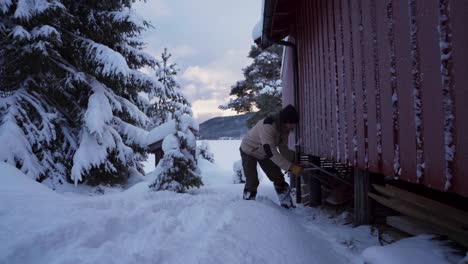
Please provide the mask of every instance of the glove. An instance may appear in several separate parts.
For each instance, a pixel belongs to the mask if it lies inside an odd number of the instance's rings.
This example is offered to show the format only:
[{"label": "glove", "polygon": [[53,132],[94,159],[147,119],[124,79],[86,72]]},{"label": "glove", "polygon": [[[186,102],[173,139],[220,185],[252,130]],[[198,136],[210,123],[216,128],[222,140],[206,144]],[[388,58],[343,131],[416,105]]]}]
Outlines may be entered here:
[{"label": "glove", "polygon": [[297,164],[293,163],[292,163],[290,167],[289,166],[289,171],[296,176],[299,176],[304,170],[305,169]]}]

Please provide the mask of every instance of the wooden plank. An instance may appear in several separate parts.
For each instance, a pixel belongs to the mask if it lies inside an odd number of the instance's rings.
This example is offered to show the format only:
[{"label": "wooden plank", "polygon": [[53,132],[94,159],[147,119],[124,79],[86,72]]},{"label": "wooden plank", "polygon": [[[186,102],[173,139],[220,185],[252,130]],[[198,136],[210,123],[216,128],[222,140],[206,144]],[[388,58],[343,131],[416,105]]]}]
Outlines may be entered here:
[{"label": "wooden plank", "polygon": [[386,223],[389,225],[407,233],[413,235],[427,234],[431,234],[444,235],[444,231],[436,225],[430,224],[420,220],[411,217],[405,216],[387,216],[386,219]]},{"label": "wooden plank", "polygon": [[355,118],[353,98],[353,90],[355,85],[354,70],[353,59],[354,61],[353,42],[353,37],[351,24],[352,24],[350,5],[351,0],[343,0],[343,4],[342,8],[343,14],[344,47],[345,69],[346,73],[345,76],[346,94],[344,98],[345,102],[344,103],[346,110],[346,117],[347,127],[346,132],[347,136],[347,153],[346,151],[348,165],[354,166],[356,162],[355,156],[354,143],[354,136]]},{"label": "wooden plank", "polygon": [[310,153],[311,148],[312,144],[311,136],[312,130],[312,125],[310,117],[311,115],[311,99],[312,99],[310,95],[312,90],[312,68],[313,66],[310,55],[312,45],[311,44],[312,35],[311,34],[311,26],[309,22],[309,18],[311,13],[310,3],[306,3],[304,7],[304,12],[305,38],[305,43],[306,47],[305,54],[306,63],[307,63],[305,75],[306,75],[305,97],[305,107],[304,118],[307,124],[306,129],[306,133],[305,135],[307,140],[305,146],[306,153]]},{"label": "wooden plank", "polygon": [[345,73],[344,70],[344,51],[342,18],[341,1],[343,0],[334,0],[334,11],[336,39],[336,56],[338,85],[338,89],[337,100],[339,114],[338,119],[339,127],[338,148],[337,150],[339,153],[338,161],[345,162],[345,148],[346,140],[344,130],[345,132],[345,126],[346,110],[344,106],[345,89],[344,78]]},{"label": "wooden plank", "polygon": [[354,225],[361,225],[370,224],[371,220],[371,209],[370,202],[368,194],[370,190],[370,176],[368,170],[362,170],[358,168],[354,168],[354,217],[353,221]]},{"label": "wooden plank", "polygon": [[307,62],[305,59],[305,53],[307,49],[305,33],[306,31],[304,20],[305,16],[304,2],[302,7],[298,15],[298,22],[296,27],[298,31],[298,37],[297,44],[298,48],[299,66],[298,73],[299,71],[299,96],[298,100],[299,104],[299,109],[296,109],[299,111],[301,120],[300,124],[299,137],[302,146],[305,146],[307,141],[306,133],[307,129],[307,123],[304,117],[307,110],[305,104],[306,100],[305,96],[305,92],[307,88],[306,78],[307,66]]},{"label": "wooden plank", "polygon": [[325,143],[326,133],[325,122],[326,124],[325,106],[326,102],[325,101],[325,88],[326,84],[325,73],[325,59],[324,61],[325,56],[324,23],[324,19],[325,20],[323,12],[324,8],[324,0],[320,0],[319,3],[319,38],[319,73],[318,77],[320,81],[319,88],[319,104],[320,126],[320,157],[326,157],[326,145]]},{"label": "wooden plank", "polygon": [[419,32],[418,36],[420,59],[420,66],[421,74],[425,78],[421,78],[422,106],[423,110],[422,117],[423,121],[424,157],[425,168],[423,181],[426,186],[443,190],[445,182],[444,171],[444,154],[444,150],[443,117],[443,101],[442,91],[440,83],[440,57],[433,54],[439,54],[439,43],[437,26],[438,16],[438,3],[434,1],[423,1],[419,0],[417,3],[418,12],[417,13],[418,28]]},{"label": "wooden plank", "polygon": [[373,184],[373,187],[379,192],[385,195],[398,199],[403,200],[416,206],[422,207],[426,210],[430,210],[435,214],[439,214],[458,222],[462,226],[468,229],[468,213],[453,207],[449,206],[428,198],[418,195],[390,185],[381,186]]},{"label": "wooden plank", "polygon": [[379,172],[379,158],[377,142],[377,137],[378,127],[380,124],[380,109],[377,108],[377,98],[380,94],[380,82],[378,73],[379,67],[378,54],[377,47],[378,43],[377,41],[379,32],[377,32],[375,2],[375,0],[362,0],[362,10],[363,32],[364,41],[363,45],[364,49],[364,59],[366,67],[365,73],[366,77],[366,90],[365,99],[367,107],[364,114],[367,118],[367,123],[364,124],[364,142],[366,157],[365,158],[369,171],[375,173]]},{"label": "wooden plank", "polygon": [[468,59],[468,36],[466,28],[468,24],[468,1],[458,0],[460,1],[450,1],[450,24],[452,28],[453,41],[452,45],[453,63],[453,92],[455,115],[455,124],[454,139],[455,147],[454,170],[452,182],[452,190],[468,198],[468,122],[465,121],[468,114],[468,67],[465,66]]},{"label": "wooden plank", "polygon": [[318,136],[319,126],[319,121],[317,107],[318,109],[317,99],[318,101],[318,70],[320,65],[318,63],[318,51],[317,47],[318,37],[317,26],[318,28],[317,7],[317,2],[315,1],[312,2],[308,1],[312,6],[313,12],[311,18],[312,28],[313,32],[312,37],[312,46],[313,70],[313,87],[312,96],[313,104],[312,108],[313,114],[313,129],[314,127],[312,138],[314,142],[313,147],[313,155],[319,156],[318,150],[319,146]]},{"label": "wooden plank", "polygon": [[356,111],[355,119],[356,125],[357,160],[357,164],[362,170],[367,168],[365,161],[366,144],[364,138],[366,129],[365,128],[365,123],[367,119],[364,115],[364,110],[367,106],[367,102],[364,98],[363,90],[367,90],[366,68],[364,57],[365,52],[364,47],[364,43],[365,41],[363,35],[365,30],[369,30],[363,28],[361,15],[361,11],[362,0],[351,0],[352,24],[354,57],[355,81],[355,91],[356,105],[355,103]]},{"label": "wooden plank", "polygon": [[[394,54],[395,50],[393,7],[390,0],[385,1],[376,1],[377,21],[377,30],[380,34],[378,38],[379,69],[381,92],[381,111],[382,145],[382,173],[387,176],[396,176],[394,164],[399,164],[399,158],[395,159],[395,148],[398,144],[398,133],[394,133],[394,128],[396,128],[397,124],[394,125],[394,114],[397,118],[397,103],[394,107],[393,96],[393,92],[396,91],[396,79],[398,74],[398,70],[395,66],[396,55]],[[396,93],[394,98],[397,98]]]},{"label": "wooden plank", "polygon": [[330,85],[330,109],[331,127],[330,132],[332,136],[333,140],[331,146],[331,156],[333,160],[339,160],[338,152],[339,138],[338,130],[339,126],[339,119],[337,115],[338,106],[339,106],[337,97],[339,99],[337,92],[339,88],[338,85],[338,79],[336,49],[336,34],[335,25],[336,19],[334,14],[335,10],[334,0],[328,2],[328,27],[330,43]]},{"label": "wooden plank", "polygon": [[408,11],[408,3],[401,1],[393,1],[393,10],[395,31],[396,67],[399,71],[397,78],[397,83],[399,123],[399,139],[401,174],[401,178],[414,183],[417,182],[416,171],[416,135],[413,105],[413,96],[411,87],[412,83],[411,69],[411,61],[410,34]]},{"label": "wooden plank", "polygon": [[465,246],[468,246],[468,232],[464,231],[455,223],[446,219],[441,219],[439,215],[436,215],[429,213],[421,208],[413,205],[404,201],[392,198],[387,198],[371,193],[367,193],[370,197],[379,203],[402,213],[415,218],[438,226],[443,229],[445,234],[446,234],[452,239],[460,243]]}]

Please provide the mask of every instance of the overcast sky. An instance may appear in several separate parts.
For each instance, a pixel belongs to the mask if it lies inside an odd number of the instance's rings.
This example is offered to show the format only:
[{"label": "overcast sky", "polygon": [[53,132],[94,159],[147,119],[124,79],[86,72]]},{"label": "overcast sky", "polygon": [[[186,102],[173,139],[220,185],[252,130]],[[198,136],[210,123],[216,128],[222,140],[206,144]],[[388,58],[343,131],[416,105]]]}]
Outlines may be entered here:
[{"label": "overcast sky", "polygon": [[201,122],[215,116],[232,115],[236,112],[218,110],[218,105],[227,101],[230,88],[236,81],[242,79],[242,69],[251,62],[247,57],[252,42],[252,29],[260,18],[261,0],[166,0],[148,0],[147,3],[138,2],[133,5],[139,15],[150,21],[155,28],[149,30],[143,34],[143,38],[147,45],[147,52],[158,58],[165,46],[173,55],[174,60],[180,69],[179,78],[184,93],[192,103],[195,117]]}]

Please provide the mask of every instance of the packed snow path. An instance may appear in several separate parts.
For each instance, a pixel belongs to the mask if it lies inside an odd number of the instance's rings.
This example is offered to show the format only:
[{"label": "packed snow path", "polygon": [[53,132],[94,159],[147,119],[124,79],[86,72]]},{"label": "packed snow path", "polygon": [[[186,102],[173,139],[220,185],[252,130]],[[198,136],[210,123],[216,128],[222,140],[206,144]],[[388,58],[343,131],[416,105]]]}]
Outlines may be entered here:
[{"label": "packed snow path", "polygon": [[216,158],[216,164],[204,164],[202,170],[206,186],[186,194],[178,194],[171,192],[153,192],[148,189],[149,179],[123,191],[116,189],[107,189],[105,195],[87,196],[92,193],[87,186],[67,187],[57,193],[32,180],[11,165],[0,161],[0,263],[42,264],[107,263],[169,264],[216,263],[279,263],[283,264],[296,263],[357,263],[380,264],[419,263],[427,264],[464,263],[447,259],[453,250],[423,236],[401,241],[386,247],[379,247],[376,235],[368,225],[355,228],[343,223],[349,222],[346,214],[334,215],[320,209],[298,207],[292,211],[279,207],[272,184],[260,172],[261,180],[257,201],[245,201],[241,199],[243,184],[232,184],[232,164],[238,157],[239,141],[211,141],[211,146]]},{"label": "packed snow path", "polygon": [[[35,189],[35,195],[25,192],[7,195],[2,195],[1,215],[8,212],[9,216],[1,221],[0,236],[7,239],[0,246],[0,263],[217,263],[349,263],[348,259],[320,233],[304,228],[301,210],[291,211],[281,208],[272,200],[273,188],[269,189],[266,196],[260,196],[257,201],[241,201],[241,185],[221,187],[206,187],[188,194],[177,194],[170,192],[151,192],[147,190],[147,183],[143,182],[124,192],[97,197],[63,197],[44,188],[39,192]],[[11,204],[17,204],[12,212]],[[29,186],[38,189],[43,186]]]}]

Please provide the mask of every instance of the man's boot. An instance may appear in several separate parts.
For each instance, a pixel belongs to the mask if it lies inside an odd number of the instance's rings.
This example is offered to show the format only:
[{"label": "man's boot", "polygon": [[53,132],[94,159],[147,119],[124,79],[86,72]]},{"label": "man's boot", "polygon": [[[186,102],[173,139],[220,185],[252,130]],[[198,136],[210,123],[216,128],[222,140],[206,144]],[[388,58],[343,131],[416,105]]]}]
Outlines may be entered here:
[{"label": "man's boot", "polygon": [[243,195],[243,199],[246,200],[255,200],[256,198],[256,196],[257,192],[252,192],[245,190],[244,189]]},{"label": "man's boot", "polygon": [[288,209],[291,208],[295,208],[291,195],[291,190],[288,184],[286,183],[285,182],[283,186],[275,186],[275,189],[277,193],[279,201],[281,206]]}]

